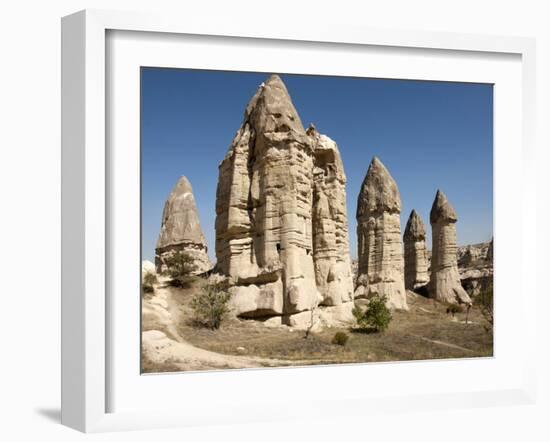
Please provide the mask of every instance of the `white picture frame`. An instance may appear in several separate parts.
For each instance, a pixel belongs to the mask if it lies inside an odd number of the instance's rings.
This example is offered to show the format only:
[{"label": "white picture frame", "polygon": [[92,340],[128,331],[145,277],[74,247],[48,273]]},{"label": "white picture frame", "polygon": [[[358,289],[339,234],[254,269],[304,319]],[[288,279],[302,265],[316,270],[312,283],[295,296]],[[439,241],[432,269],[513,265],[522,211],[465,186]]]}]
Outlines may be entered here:
[{"label": "white picture frame", "polygon": [[[110,194],[107,120],[109,116],[107,75],[108,51],[107,36],[109,32],[140,32],[176,36],[213,36],[285,43],[336,44],[340,47],[375,47],[382,51],[397,48],[408,50],[420,49],[473,54],[479,58],[493,54],[511,54],[521,61],[520,112],[512,114],[517,129],[524,185],[518,192],[521,202],[521,240],[517,250],[521,257],[521,306],[536,304],[534,280],[526,277],[528,261],[534,259],[535,209],[534,174],[529,174],[534,162],[535,40],[525,38],[351,28],[343,25],[330,26],[257,23],[232,21],[216,22],[200,17],[170,17],[109,11],[87,10],[63,18],[62,25],[62,361],[62,424],[87,432],[238,422],[248,422],[341,414],[363,415],[380,410],[391,412],[409,410],[533,403],[535,392],[534,339],[536,324],[531,320],[520,332],[525,339],[517,378],[498,388],[461,387],[461,391],[431,391],[426,394],[412,393],[377,395],[375,400],[360,389],[355,395],[333,393],[326,398],[312,397],[281,406],[262,396],[253,403],[232,393],[230,410],[221,398],[207,413],[199,404],[194,409],[174,407],[113,411],[108,401],[112,388],[110,373],[113,356],[108,337],[112,321],[107,289],[109,285],[109,245],[116,230],[108,228],[112,199]],[[229,373],[205,373],[193,379],[194,384],[206,385],[212,380],[222,388]],[[239,372],[239,382],[262,382],[260,370]],[[347,370],[346,376],[356,376],[361,366],[350,367],[315,367],[317,371]],[[292,377],[298,378],[309,368],[277,370],[290,383]],[[500,267],[496,263],[495,282],[497,287],[500,268],[506,270],[506,261]],[[399,370],[425,370],[413,363]],[[450,364],[438,366],[438,370],[458,370]],[[494,257],[504,256],[496,244]],[[378,365],[378,370],[389,370],[390,365]]]}]

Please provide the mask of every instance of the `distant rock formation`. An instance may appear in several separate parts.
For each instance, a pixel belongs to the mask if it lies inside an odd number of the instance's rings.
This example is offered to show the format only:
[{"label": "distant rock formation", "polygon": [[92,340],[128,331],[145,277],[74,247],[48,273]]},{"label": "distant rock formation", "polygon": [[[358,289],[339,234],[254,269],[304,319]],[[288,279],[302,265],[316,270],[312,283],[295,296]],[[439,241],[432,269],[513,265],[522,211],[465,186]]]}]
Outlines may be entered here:
[{"label": "distant rock formation", "polygon": [[355,296],[368,298],[375,295],[385,295],[390,308],[408,310],[404,281],[404,263],[400,224],[401,199],[396,183],[379,159],[375,156],[370,164],[358,198],[357,211],[358,265],[358,275]]},{"label": "distant rock formation", "polygon": [[343,315],[351,316],[352,282],[349,258],[345,201],[345,176],[336,144],[327,137],[320,135],[312,128],[306,133],[283,82],[278,76],[272,75],[258,90],[246,107],[243,123],[237,132],[225,157],[220,165],[216,201],[216,243],[217,271],[232,278],[232,306],[235,313],[243,317],[264,317],[281,315],[283,322],[293,326],[301,321],[304,313],[320,305],[341,307]]},{"label": "distant rock formation", "polygon": [[186,177],[182,176],[171,192],[164,206],[161,228],[156,248],[155,264],[158,274],[167,269],[166,258],[177,252],[184,252],[193,258],[197,269],[194,273],[202,273],[209,270],[212,266],[207,255],[207,245],[200,225],[199,218],[190,182]]},{"label": "distant rock formation", "polygon": [[474,297],[481,293],[492,289],[493,285],[493,258],[492,253],[493,245],[493,241],[488,242],[458,247],[458,269],[461,281],[463,287],[469,295]]},{"label": "distant rock formation", "polygon": [[430,214],[430,221],[432,228],[432,250],[430,284],[429,288],[430,296],[442,302],[453,303],[471,303],[470,297],[462,287],[458,270],[457,259],[456,228],[457,216],[455,211],[443,193],[438,189]]},{"label": "distant rock formation", "polygon": [[405,288],[409,290],[414,290],[424,286],[429,282],[427,252],[425,239],[426,235],[424,224],[417,212],[413,209],[409,217],[405,230],[403,239],[404,245],[405,279]]}]

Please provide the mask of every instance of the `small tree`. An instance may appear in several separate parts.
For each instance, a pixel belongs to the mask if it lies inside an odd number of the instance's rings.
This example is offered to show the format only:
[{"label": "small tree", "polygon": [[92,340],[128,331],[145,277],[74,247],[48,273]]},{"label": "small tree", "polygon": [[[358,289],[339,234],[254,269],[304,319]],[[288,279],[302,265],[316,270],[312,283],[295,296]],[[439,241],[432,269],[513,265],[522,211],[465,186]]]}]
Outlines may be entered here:
[{"label": "small tree", "polygon": [[462,307],[456,304],[449,303],[447,306],[446,313],[451,315],[454,318],[457,313],[462,313],[463,311]]},{"label": "small tree", "polygon": [[332,343],[336,345],[345,346],[349,338],[348,334],[344,332],[338,331],[340,332],[336,332],[332,340]]},{"label": "small tree", "polygon": [[164,273],[170,278],[170,285],[177,287],[186,287],[193,279],[193,273],[197,268],[195,261],[189,254],[181,251],[178,251],[166,258],[165,262],[167,269]]},{"label": "small tree", "polygon": [[227,290],[226,284],[220,283],[207,283],[198,294],[194,296],[191,302],[191,307],[194,313],[194,319],[197,324],[215,330],[219,328],[223,320],[229,311],[228,304],[231,295]]},{"label": "small tree", "polygon": [[315,303],[313,303],[310,310],[310,319],[308,324],[305,330],[304,339],[308,339],[310,335],[312,330],[316,324],[316,315],[318,307]]},{"label": "small tree", "polygon": [[493,330],[493,323],[494,319],[493,312],[493,288],[491,287],[486,291],[482,292],[476,297],[476,302],[479,306],[482,314],[485,319],[489,325],[484,328],[488,332]]},{"label": "small tree", "polygon": [[375,296],[370,299],[366,312],[364,312],[358,307],[353,308],[353,314],[355,317],[360,328],[365,329],[373,329],[377,332],[381,332],[387,329],[392,319],[392,316],[390,311],[386,305],[387,300],[386,296]]},{"label": "small tree", "polygon": [[153,293],[154,293],[154,286],[157,282],[157,278],[155,274],[153,273],[147,272],[143,277],[142,288],[143,292],[148,294]]}]

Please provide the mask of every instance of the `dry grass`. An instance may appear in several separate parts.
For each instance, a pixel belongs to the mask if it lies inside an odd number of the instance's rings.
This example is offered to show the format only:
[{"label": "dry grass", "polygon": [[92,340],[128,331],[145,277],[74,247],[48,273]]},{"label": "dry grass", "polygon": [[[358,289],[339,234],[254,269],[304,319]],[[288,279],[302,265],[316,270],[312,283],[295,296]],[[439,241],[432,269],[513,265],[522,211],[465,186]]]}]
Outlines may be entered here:
[{"label": "dry grass", "polygon": [[[473,307],[469,315],[470,323],[464,324],[465,313],[456,314],[454,319],[446,313],[446,306],[417,295],[409,294],[410,312],[394,312],[392,322],[384,333],[369,333],[351,329],[329,328],[320,333],[312,333],[308,339],[304,339],[304,332],[284,327],[270,328],[256,321],[229,319],[224,322],[219,330],[214,331],[194,326],[189,301],[198,288],[197,283],[192,287],[181,289],[172,289],[171,309],[178,312],[177,332],[184,340],[200,348],[228,355],[242,355],[285,360],[284,365],[293,365],[294,360],[297,365],[435,359],[492,356],[493,352],[492,333],[487,333],[484,328],[485,322],[478,308]],[[346,332],[350,335],[346,346],[334,345],[332,340],[337,330]],[[163,371],[171,371],[163,367]]]},{"label": "dry grass", "polygon": [[142,355],[141,360],[141,373],[167,373],[180,371],[180,368],[173,362],[175,361],[168,360],[162,363],[155,362],[146,357],[147,356]]}]

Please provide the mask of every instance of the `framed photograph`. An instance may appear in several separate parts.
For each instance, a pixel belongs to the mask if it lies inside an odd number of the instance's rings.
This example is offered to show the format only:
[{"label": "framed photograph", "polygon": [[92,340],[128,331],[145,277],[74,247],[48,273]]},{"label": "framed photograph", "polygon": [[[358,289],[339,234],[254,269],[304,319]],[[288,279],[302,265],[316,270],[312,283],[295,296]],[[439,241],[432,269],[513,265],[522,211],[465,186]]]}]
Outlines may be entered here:
[{"label": "framed photograph", "polygon": [[536,326],[527,309],[535,301],[534,281],[525,270],[533,259],[535,205],[529,192],[534,151],[534,40],[519,38],[365,29],[337,26],[219,23],[197,17],[168,17],[104,11],[82,11],[62,19],[62,220],[62,423],[85,432],[316,417],[533,402],[535,387],[533,338]]}]

